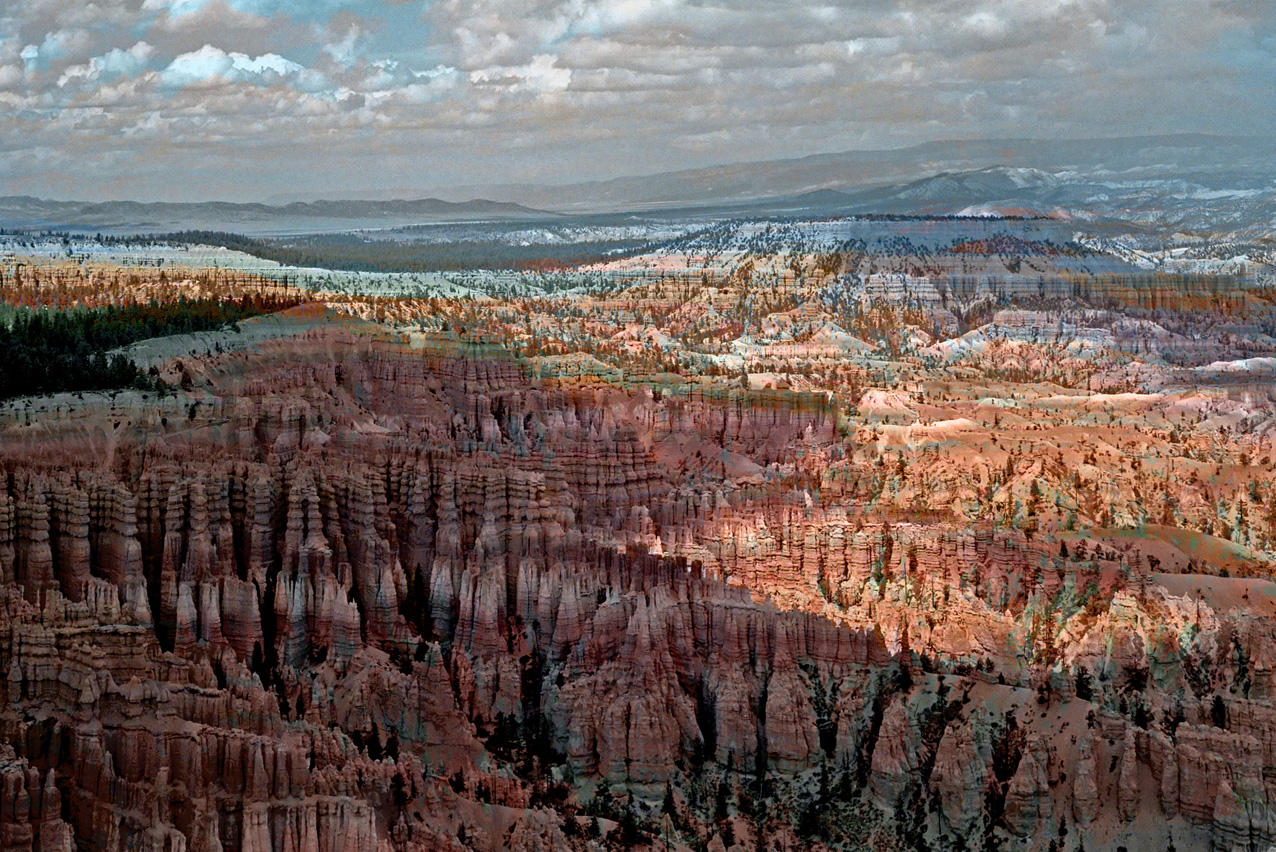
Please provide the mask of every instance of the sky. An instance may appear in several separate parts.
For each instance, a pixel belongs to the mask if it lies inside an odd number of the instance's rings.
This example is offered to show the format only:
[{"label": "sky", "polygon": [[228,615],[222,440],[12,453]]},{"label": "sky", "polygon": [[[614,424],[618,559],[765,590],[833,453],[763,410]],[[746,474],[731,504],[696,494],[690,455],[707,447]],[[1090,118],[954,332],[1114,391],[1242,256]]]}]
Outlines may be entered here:
[{"label": "sky", "polygon": [[374,194],[416,195],[429,188],[508,183],[562,183],[834,151],[901,147],[938,139],[1098,137],[1176,132],[1276,135],[1276,4],[1268,0],[764,0],[356,0],[0,0],[0,193],[63,199],[210,200],[252,201]]}]

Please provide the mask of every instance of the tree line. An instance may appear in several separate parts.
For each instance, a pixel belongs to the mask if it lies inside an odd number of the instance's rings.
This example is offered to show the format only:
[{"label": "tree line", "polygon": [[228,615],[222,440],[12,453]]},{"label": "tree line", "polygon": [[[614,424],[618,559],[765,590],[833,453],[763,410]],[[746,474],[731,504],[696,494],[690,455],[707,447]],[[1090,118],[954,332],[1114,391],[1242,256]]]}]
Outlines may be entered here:
[{"label": "tree line", "polygon": [[79,307],[65,311],[4,306],[0,312],[0,399],[54,392],[99,390],[132,386],[149,388],[153,382],[128,357],[113,350],[141,340],[175,334],[215,330],[247,318],[286,309],[297,304],[296,298],[247,294],[237,300],[180,298],[163,304],[153,299],[146,303],[94,308]]},{"label": "tree line", "polygon": [[356,272],[409,273],[490,269],[514,269],[529,272],[559,271],[642,252],[649,244],[633,240],[606,240],[575,243],[518,245],[494,241],[425,242],[368,238],[355,234],[317,234],[279,239],[260,239],[233,233],[210,231],[186,231],[151,237],[156,242],[193,245],[215,245],[287,266]]}]

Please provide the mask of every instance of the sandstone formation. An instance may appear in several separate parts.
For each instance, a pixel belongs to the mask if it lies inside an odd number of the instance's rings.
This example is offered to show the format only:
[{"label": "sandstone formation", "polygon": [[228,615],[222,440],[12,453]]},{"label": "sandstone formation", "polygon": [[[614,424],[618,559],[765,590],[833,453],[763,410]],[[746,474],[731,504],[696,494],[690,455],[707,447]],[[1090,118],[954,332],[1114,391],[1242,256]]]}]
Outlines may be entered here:
[{"label": "sandstone formation", "polygon": [[[256,350],[187,360],[197,386],[142,409],[96,397],[75,410],[0,423],[0,849],[188,852],[597,848],[624,835],[606,816],[639,816],[669,788],[680,843],[722,843],[724,813],[754,842],[823,844],[833,831],[867,831],[902,848],[1115,849],[1137,836],[1181,849],[1254,849],[1276,842],[1276,642],[1271,613],[1230,608],[1158,583],[1140,549],[1093,543],[1081,558],[1064,530],[866,513],[863,487],[836,475],[853,443],[832,407],[797,396],[665,391],[647,385],[541,382],[501,350],[448,343],[420,347],[334,328],[261,344]],[[579,807],[605,816],[607,838],[593,838]]]}]

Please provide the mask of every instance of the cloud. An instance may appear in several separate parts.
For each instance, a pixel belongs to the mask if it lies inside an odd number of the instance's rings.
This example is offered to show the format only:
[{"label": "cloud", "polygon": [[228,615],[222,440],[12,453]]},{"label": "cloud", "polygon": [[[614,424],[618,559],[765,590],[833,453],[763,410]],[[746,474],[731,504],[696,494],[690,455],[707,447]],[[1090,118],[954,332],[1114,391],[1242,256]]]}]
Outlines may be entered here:
[{"label": "cloud", "polygon": [[[90,198],[98,186],[133,185],[137,192],[256,195],[344,180],[351,170],[418,187],[473,181],[591,179],[638,171],[961,137],[1114,135],[1187,130],[1276,133],[1271,77],[1276,61],[1276,4],[1228,0],[946,0],[732,0],[434,0],[430,2],[259,0],[12,0],[0,14],[0,152],[0,190],[37,192],[58,168]],[[232,177],[199,178],[225,161],[235,163]],[[332,156],[357,167],[330,169]]]},{"label": "cloud", "polygon": [[149,11],[162,11],[171,16],[180,16],[197,12],[205,6],[208,0],[143,0],[142,9]]},{"label": "cloud", "polygon": [[146,28],[145,37],[162,53],[171,57],[196,50],[211,42],[224,49],[252,55],[293,50],[304,47],[314,40],[313,29],[288,17],[260,15],[238,8],[226,0],[207,0],[196,7],[161,8],[153,18],[141,25]]},{"label": "cloud", "polygon": [[227,52],[211,45],[206,45],[200,49],[175,57],[161,75],[164,82],[170,85],[183,86],[205,82],[215,78],[236,82],[273,82],[283,77],[297,75],[304,70],[302,66],[277,54],[269,53],[254,58],[241,53]]},{"label": "cloud", "polygon": [[480,87],[487,88],[504,88],[512,92],[525,92],[546,93],[566,90],[571,83],[572,71],[568,68],[558,67],[555,56],[545,54],[539,54],[532,57],[531,61],[523,65],[515,67],[495,67],[472,71],[469,76],[470,81]]},{"label": "cloud", "polygon": [[148,60],[155,52],[153,47],[144,41],[139,41],[126,51],[116,48],[105,54],[94,57],[86,64],[70,66],[63,71],[57,82],[59,88],[64,87],[69,83],[75,81],[94,81],[113,78],[123,75],[134,75],[144,69]]},{"label": "cloud", "polygon": [[351,24],[339,41],[323,45],[322,51],[330,56],[336,61],[344,65],[350,65],[357,57],[356,46],[364,34],[360,26]]}]

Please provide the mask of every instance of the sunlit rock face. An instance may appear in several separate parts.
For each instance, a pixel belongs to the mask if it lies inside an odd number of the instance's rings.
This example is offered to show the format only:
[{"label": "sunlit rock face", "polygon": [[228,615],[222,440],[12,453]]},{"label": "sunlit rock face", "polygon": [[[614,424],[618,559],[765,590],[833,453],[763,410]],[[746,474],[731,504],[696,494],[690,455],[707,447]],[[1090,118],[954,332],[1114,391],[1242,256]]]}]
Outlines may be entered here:
[{"label": "sunlit rock face", "polygon": [[[829,406],[798,394],[674,393],[647,386],[538,382],[503,352],[463,346],[416,347],[333,328],[185,364],[198,378],[192,391],[158,401],[94,398],[75,408],[5,421],[0,441],[0,850],[276,851],[599,848],[574,808],[612,788],[658,803],[668,783],[685,837],[713,838],[718,778],[740,841],[756,839],[763,810],[771,842],[819,847],[803,819],[855,818],[879,827],[884,848],[1108,848],[1249,849],[1276,842],[1276,711],[1270,707],[1276,646],[1270,609],[1225,606],[1157,583],[1146,561],[1114,546],[1079,557],[1031,526],[975,526],[921,512],[907,520],[864,513],[861,487],[827,475],[851,442]],[[1033,608],[1043,595],[1068,596],[1064,623]],[[953,489],[979,483],[973,470],[947,470]]]}]

